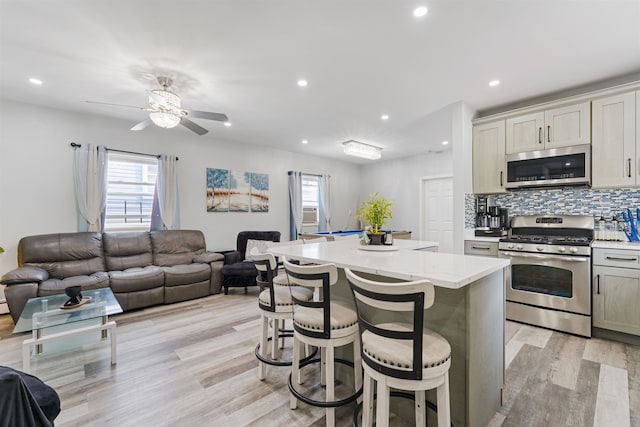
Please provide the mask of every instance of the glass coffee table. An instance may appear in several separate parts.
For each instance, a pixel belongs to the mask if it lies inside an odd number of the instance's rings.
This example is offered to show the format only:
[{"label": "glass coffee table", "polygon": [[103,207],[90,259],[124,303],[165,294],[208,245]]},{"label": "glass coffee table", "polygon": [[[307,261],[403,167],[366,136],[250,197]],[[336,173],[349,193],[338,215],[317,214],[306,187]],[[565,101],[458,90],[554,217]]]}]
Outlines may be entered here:
[{"label": "glass coffee table", "polygon": [[48,342],[59,341],[65,341],[70,342],[70,338],[99,331],[103,340],[110,337],[111,351],[111,364],[116,364],[116,323],[108,319],[109,315],[122,313],[122,309],[110,288],[103,288],[93,290],[83,291],[83,297],[91,297],[88,303],[72,308],[60,308],[68,299],[67,295],[63,294],[44,297],[31,298],[27,302],[12,333],[32,332],[32,338],[24,340],[22,355],[24,371],[29,373],[32,355],[37,356],[43,354],[43,345]]}]

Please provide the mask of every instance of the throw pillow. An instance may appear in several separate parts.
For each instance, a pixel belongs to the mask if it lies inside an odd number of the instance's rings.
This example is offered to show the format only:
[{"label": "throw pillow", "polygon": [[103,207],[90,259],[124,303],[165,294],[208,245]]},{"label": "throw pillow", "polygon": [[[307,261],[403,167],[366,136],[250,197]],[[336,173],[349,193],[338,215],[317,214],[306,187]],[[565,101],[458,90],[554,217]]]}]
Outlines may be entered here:
[{"label": "throw pillow", "polygon": [[248,239],[245,254],[245,259],[250,259],[251,255],[251,251],[255,248],[257,249],[257,253],[261,254],[266,252],[268,248],[268,241],[262,240],[258,240]]}]

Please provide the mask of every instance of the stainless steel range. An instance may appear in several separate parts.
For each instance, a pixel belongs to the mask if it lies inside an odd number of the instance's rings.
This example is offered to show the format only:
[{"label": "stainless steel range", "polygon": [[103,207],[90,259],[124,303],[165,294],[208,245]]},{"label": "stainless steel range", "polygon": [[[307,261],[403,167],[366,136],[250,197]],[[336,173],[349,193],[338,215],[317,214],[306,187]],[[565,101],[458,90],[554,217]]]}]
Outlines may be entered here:
[{"label": "stainless steel range", "polygon": [[508,319],[536,325],[584,336],[591,337],[591,251],[590,244],[593,238],[594,226],[593,216],[558,215],[554,216],[516,216],[511,219],[511,235],[500,239],[499,248],[499,257],[511,259],[511,265],[508,271],[506,295],[506,315]]}]

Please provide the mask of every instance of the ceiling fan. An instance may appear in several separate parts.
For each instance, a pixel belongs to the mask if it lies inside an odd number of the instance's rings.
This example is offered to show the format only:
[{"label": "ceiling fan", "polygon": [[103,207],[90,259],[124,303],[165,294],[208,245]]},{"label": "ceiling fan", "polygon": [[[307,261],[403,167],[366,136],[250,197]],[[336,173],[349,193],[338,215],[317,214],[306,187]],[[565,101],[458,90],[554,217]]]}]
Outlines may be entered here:
[{"label": "ceiling fan", "polygon": [[209,131],[192,121],[188,118],[198,118],[217,121],[228,122],[228,118],[225,114],[202,111],[181,109],[181,98],[175,93],[169,90],[173,82],[169,77],[157,77],[158,82],[162,87],[162,89],[147,90],[149,96],[148,107],[141,107],[91,101],[85,102],[96,104],[119,106],[149,111],[149,117],[131,128],[134,131],[142,130],[152,124],[156,125],[163,128],[171,128],[175,127],[179,124],[184,126],[199,135],[205,134]]}]

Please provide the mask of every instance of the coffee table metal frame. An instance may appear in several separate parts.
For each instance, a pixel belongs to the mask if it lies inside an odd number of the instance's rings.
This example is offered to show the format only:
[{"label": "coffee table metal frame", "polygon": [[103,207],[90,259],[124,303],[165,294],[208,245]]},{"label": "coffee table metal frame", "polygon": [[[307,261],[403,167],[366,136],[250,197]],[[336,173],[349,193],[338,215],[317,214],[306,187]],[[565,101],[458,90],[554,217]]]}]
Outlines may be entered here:
[{"label": "coffee table metal frame", "polygon": [[[100,331],[102,339],[110,338],[111,356],[111,365],[117,364],[116,332],[116,322],[108,320],[108,314],[115,314],[123,311],[118,303],[109,305],[102,297],[100,302],[91,302],[72,309],[48,309],[48,300],[55,300],[65,296],[52,296],[33,298],[33,305],[37,301],[42,302],[42,311],[33,313],[31,323],[32,337],[23,341],[22,352],[23,371],[30,373],[32,352],[36,355],[42,354],[44,343],[68,338],[72,336],[80,335],[94,331]],[[49,324],[46,319],[54,317],[69,315],[80,312],[85,312],[90,310],[95,311],[100,314],[84,318],[77,322],[64,322]],[[63,325],[69,326],[75,324],[82,325],[87,320],[101,318],[101,323],[77,327],[48,335],[43,335],[43,330],[48,327]],[[21,332],[17,326],[14,332]],[[94,292],[97,297],[99,292]]]}]

